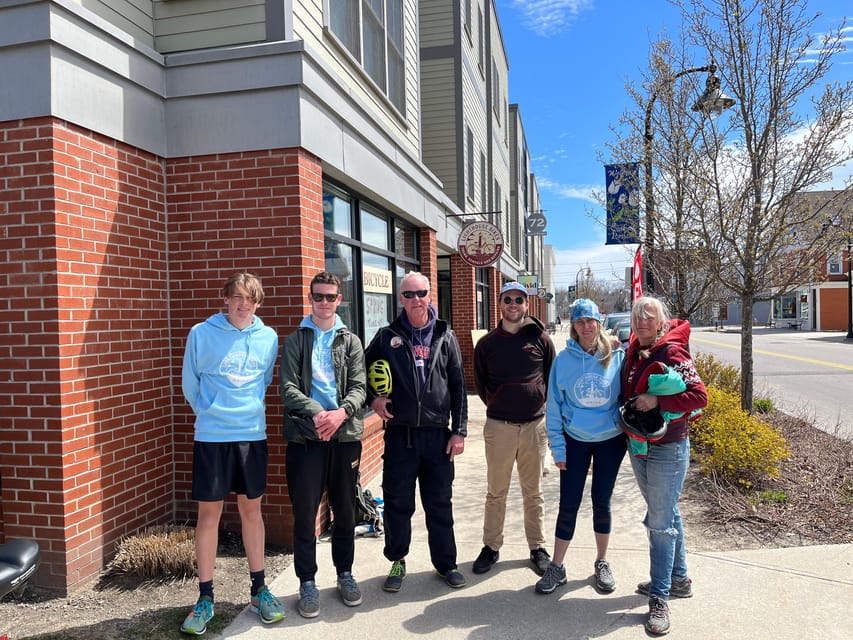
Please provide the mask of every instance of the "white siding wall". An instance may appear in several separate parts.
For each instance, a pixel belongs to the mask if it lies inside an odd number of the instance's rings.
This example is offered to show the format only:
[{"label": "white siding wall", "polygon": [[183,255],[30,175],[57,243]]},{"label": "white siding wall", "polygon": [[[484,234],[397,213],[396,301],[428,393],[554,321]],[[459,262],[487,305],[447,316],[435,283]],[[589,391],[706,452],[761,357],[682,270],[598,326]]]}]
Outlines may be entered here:
[{"label": "white siding wall", "polygon": [[403,7],[404,12],[405,72],[405,114],[399,114],[361,68],[360,64],[352,58],[343,46],[338,44],[335,36],[323,29],[323,0],[293,0],[294,38],[304,41],[306,49],[315,53],[337,75],[349,86],[351,94],[362,103],[368,105],[374,117],[415,156],[420,157],[419,82],[418,15],[417,0],[405,0]]},{"label": "white siding wall", "polygon": [[[492,150],[492,163],[493,181],[499,185],[499,201],[493,202],[495,209],[503,212],[497,217],[500,221],[499,225],[505,236],[511,233],[510,214],[508,203],[511,187],[509,171],[508,86],[508,61],[502,37],[496,8],[493,1],[488,1],[487,10],[491,12],[489,23],[491,48],[488,53],[489,67],[488,72],[492,74],[492,91],[489,97],[491,103],[487,113],[492,120],[492,134],[490,142]],[[493,99],[496,94],[499,102],[494,103]]]},{"label": "white siding wall", "polygon": [[[488,115],[488,99],[486,93],[486,70],[480,68],[478,46],[483,34],[478,34],[477,7],[482,7],[483,0],[472,0],[471,38],[469,38],[463,27],[461,38],[462,62],[462,110],[464,123],[473,131],[475,149],[473,153],[475,184],[473,201],[465,201],[465,211],[480,212],[491,210],[489,201],[483,202],[481,186],[485,180],[485,194],[491,193],[491,176],[482,174],[480,163],[481,153],[488,155],[487,121]],[[461,21],[464,24],[464,2],[460,2],[460,9],[463,13]],[[468,158],[467,152],[463,157]]]}]

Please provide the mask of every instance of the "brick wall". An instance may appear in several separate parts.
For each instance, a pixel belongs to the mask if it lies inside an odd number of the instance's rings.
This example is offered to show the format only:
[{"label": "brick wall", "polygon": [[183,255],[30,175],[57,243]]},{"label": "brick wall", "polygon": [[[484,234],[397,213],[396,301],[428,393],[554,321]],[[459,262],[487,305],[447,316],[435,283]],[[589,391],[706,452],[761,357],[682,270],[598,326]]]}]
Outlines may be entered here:
[{"label": "brick wall", "polygon": [[166,288],[166,238],[162,163],[155,157],[52,118],[3,123],[0,128],[3,173],[0,179],[3,276],[2,307],[4,334],[1,356],[11,376],[0,383],[0,406],[9,419],[2,429],[2,491],[5,537],[36,537],[43,550],[37,583],[62,590],[97,576],[118,538],[143,526],[172,519],[172,460],[169,316]]},{"label": "brick wall", "polygon": [[459,341],[463,364],[465,371],[465,381],[466,389],[469,393],[474,389],[473,368],[473,345],[471,330],[476,329],[476,293],[475,270],[460,258],[457,253],[450,256],[450,265],[452,288],[454,297],[452,307],[452,325]]},{"label": "brick wall", "polygon": [[[263,280],[266,299],[258,314],[284,338],[309,310],[304,293],[313,275],[324,267],[321,166],[316,158],[298,149],[163,160],[52,118],[0,123],[0,257],[3,261],[0,358],[9,375],[0,379],[0,408],[8,418],[0,424],[1,537],[35,537],[42,547],[42,565],[35,583],[64,592],[95,578],[112,555],[118,538],[157,523],[195,521],[195,504],[189,499],[193,418],[179,387],[185,337],[193,324],[222,309],[221,284],[236,271],[252,271]],[[278,370],[268,396],[269,480],[264,509],[269,541],[290,542],[292,521],[285,480]],[[366,485],[381,469],[381,421],[367,420],[362,473]],[[229,501],[222,524],[236,526],[239,520],[233,499]],[[318,519],[321,528],[329,517],[325,510]],[[427,262],[435,265],[434,249]]]}]

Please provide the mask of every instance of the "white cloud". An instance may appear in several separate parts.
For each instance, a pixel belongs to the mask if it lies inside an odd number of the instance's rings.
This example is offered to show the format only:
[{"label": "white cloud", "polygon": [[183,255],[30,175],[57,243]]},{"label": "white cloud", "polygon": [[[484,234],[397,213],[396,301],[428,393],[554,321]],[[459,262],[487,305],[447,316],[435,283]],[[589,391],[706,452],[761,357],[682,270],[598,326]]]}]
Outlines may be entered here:
[{"label": "white cloud", "polygon": [[593,0],[511,0],[511,5],[523,15],[522,22],[526,27],[538,35],[546,37],[560,33],[569,27],[577,15],[586,10],[591,9],[594,5]]},{"label": "white cloud", "polygon": [[537,185],[541,192],[549,192],[563,199],[579,199],[592,204],[599,205],[599,203],[594,196],[594,191],[601,191],[603,187],[601,184],[587,185],[568,185],[552,181],[551,179],[537,174],[536,179]]}]

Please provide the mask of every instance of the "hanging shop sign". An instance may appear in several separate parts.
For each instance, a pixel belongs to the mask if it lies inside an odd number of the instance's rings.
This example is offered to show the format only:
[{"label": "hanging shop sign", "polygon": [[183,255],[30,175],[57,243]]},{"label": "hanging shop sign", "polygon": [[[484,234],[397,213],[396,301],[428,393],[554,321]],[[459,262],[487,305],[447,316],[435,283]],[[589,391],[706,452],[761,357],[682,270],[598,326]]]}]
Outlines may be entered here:
[{"label": "hanging shop sign", "polygon": [[468,264],[474,267],[486,267],[496,262],[502,254],[504,242],[500,229],[492,223],[481,221],[467,223],[462,229],[459,236],[457,246],[460,257]]}]

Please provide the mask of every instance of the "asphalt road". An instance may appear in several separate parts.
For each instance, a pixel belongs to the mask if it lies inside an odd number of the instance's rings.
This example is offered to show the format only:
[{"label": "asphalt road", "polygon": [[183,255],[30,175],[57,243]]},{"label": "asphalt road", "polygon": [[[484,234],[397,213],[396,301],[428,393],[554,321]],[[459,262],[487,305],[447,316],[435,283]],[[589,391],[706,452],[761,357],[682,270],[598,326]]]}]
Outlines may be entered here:
[{"label": "asphalt road", "polygon": [[[816,425],[829,432],[853,440],[853,340],[846,341],[846,332],[816,332],[759,328],[753,333],[754,398],[766,397],[772,399],[775,405],[788,413],[813,419]],[[691,338],[691,351],[709,353],[720,361],[740,367],[741,335],[739,329],[730,328],[720,332],[709,328],[694,328]]]}]

